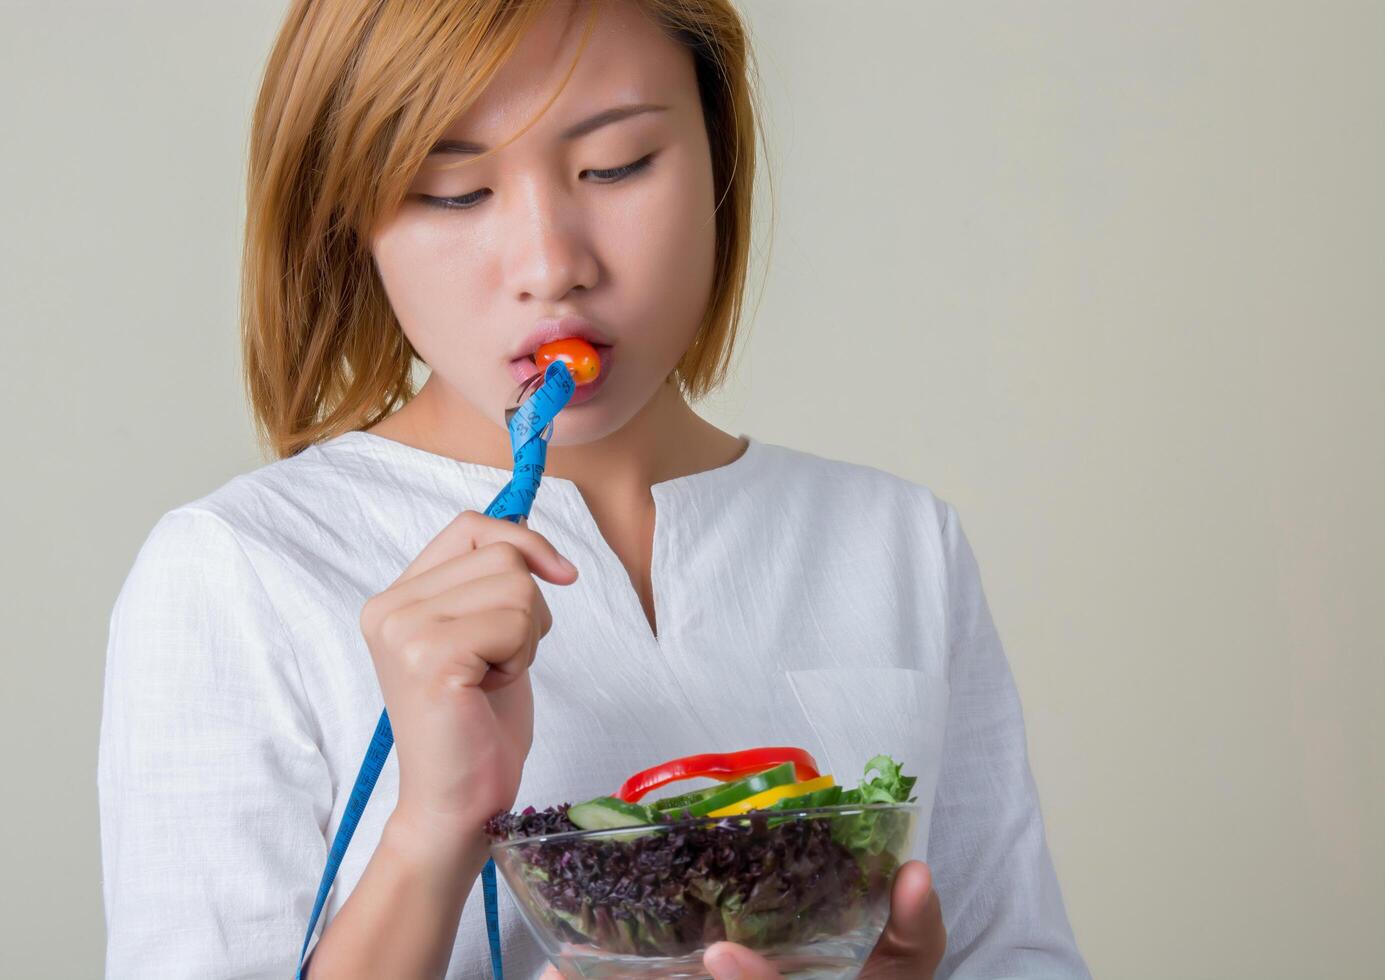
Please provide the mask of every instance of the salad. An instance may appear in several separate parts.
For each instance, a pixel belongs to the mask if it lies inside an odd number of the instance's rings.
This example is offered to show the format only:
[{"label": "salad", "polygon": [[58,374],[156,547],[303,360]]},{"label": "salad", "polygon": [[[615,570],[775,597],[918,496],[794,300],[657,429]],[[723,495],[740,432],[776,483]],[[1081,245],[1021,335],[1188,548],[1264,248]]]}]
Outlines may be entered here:
[{"label": "salad", "polygon": [[[681,956],[724,938],[764,950],[868,930],[888,897],[896,869],[907,856],[917,809],[907,806],[916,777],[903,775],[899,764],[885,754],[867,761],[860,784],[845,789],[829,774],[821,774],[812,756],[799,747],[769,747],[675,759],[631,776],[614,795],[493,816],[484,825],[491,843],[515,851],[507,877],[521,879],[515,897],[563,942],[631,956]],[[681,794],[653,796],[691,778],[712,778],[717,784]]]}]

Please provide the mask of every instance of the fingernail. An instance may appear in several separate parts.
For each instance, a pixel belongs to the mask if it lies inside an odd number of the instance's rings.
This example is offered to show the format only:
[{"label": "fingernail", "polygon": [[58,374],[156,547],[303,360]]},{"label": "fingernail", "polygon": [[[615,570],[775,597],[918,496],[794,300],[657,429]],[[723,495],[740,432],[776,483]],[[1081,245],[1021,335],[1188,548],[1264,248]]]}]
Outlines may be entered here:
[{"label": "fingernail", "polygon": [[707,955],[705,965],[715,973],[715,980],[740,980],[743,975],[739,962],[729,950],[721,949]]}]

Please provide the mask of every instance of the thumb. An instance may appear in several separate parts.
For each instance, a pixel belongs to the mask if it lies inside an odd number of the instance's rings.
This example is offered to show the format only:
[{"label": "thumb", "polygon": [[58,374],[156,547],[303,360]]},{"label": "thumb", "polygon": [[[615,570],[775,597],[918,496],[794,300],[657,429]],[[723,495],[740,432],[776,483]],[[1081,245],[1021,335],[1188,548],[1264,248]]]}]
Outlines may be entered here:
[{"label": "thumb", "polygon": [[713,980],[782,980],[782,976],[769,961],[743,946],[730,942],[720,941],[709,947],[703,957],[703,965],[712,975]]},{"label": "thumb", "polygon": [[529,528],[527,516],[523,516],[516,522],[517,526],[528,532],[523,542],[515,542],[523,551],[532,571],[546,580],[562,585],[569,584],[577,578],[578,570],[571,560],[561,553],[553,543],[544,535]]},{"label": "thumb", "polygon": [[928,964],[934,970],[940,962],[945,951],[946,939],[939,898],[933,887],[931,869],[923,862],[912,860],[904,864],[897,873],[893,884],[890,916],[885,930],[875,950],[883,956],[901,958]]}]

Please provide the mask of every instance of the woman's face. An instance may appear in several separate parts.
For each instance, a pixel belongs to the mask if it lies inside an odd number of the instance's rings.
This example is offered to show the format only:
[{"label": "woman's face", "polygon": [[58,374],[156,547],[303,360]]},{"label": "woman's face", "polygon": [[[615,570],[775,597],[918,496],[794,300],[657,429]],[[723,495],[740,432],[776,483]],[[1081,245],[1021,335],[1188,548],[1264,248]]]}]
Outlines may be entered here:
[{"label": "woman's face", "polygon": [[[465,147],[433,152],[414,180],[405,203],[372,235],[371,250],[394,311],[412,345],[429,367],[440,399],[457,407],[463,402],[498,424],[521,379],[536,368],[519,358],[534,353],[526,339],[546,318],[583,317],[602,346],[602,383],[588,399],[581,388],[565,412],[553,444],[579,444],[618,430],[645,405],[674,368],[696,333],[710,297],[715,246],[714,193],[710,153],[691,52],[662,32],[633,1],[603,3],[585,51],[560,96],[526,133],[486,159],[444,172],[438,165],[468,156]],[[587,10],[558,0],[540,19],[478,101],[450,126],[443,141],[493,148],[531,119],[556,89],[577,48]],[[607,112],[638,106],[659,107],[618,116]]]}]

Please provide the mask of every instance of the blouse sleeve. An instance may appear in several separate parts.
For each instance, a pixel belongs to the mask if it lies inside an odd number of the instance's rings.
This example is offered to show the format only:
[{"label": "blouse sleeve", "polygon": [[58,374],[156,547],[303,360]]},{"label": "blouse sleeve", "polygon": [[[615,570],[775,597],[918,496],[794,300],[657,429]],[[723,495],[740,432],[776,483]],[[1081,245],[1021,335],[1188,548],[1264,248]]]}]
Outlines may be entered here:
[{"label": "blouse sleeve", "polygon": [[229,978],[292,976],[326,850],[324,832],[331,800],[330,778],[310,718],[295,658],[270,598],[233,531],[218,515],[187,507],[165,514],[146,539],[116,601],[110,620],[98,766],[108,977]]},{"label": "blouse sleeve", "polygon": [[936,980],[983,978],[1087,978],[1091,977],[1075,944],[1046,840],[1035,783],[1030,770],[1020,702],[1003,649],[987,605],[974,555],[951,505],[946,504],[941,536],[946,566],[950,699],[943,754],[929,838],[929,859],[948,935],[946,952]]}]

